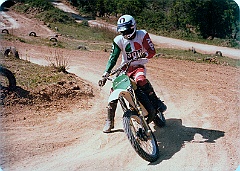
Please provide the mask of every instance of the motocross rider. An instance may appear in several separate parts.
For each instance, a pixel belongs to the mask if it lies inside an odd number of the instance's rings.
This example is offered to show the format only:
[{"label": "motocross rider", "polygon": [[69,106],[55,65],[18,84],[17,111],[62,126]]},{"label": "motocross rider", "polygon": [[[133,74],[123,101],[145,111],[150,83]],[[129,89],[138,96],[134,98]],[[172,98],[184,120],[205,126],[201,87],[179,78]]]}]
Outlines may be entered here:
[{"label": "motocross rider", "polygon": [[[128,70],[128,76],[133,78],[144,93],[148,95],[148,97],[152,102],[155,109],[161,111],[159,112],[164,112],[167,108],[165,104],[157,97],[151,84],[146,78],[146,70],[144,64],[146,64],[150,58],[154,56],[156,52],[153,44],[150,38],[148,33],[144,30],[136,30],[136,24],[135,19],[130,15],[123,15],[118,19],[117,24],[117,32],[121,33],[113,39],[112,50],[108,61],[106,67],[104,74],[102,75],[103,79],[99,81],[99,86],[104,86],[106,82],[106,78],[109,74],[115,65],[122,51],[122,64],[126,63],[127,61],[137,57],[141,57],[139,60],[132,62]],[[117,106],[117,100],[108,103],[106,124],[103,129],[103,133],[109,133],[114,127],[114,121],[115,113]]]}]

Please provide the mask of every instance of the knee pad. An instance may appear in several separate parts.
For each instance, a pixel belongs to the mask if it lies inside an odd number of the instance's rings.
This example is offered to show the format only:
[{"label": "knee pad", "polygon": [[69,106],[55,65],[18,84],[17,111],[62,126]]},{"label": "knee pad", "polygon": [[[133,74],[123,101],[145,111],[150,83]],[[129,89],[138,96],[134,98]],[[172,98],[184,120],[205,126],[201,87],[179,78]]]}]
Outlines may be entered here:
[{"label": "knee pad", "polygon": [[146,77],[143,75],[139,75],[136,79],[137,85],[142,87],[143,86],[147,83]]}]

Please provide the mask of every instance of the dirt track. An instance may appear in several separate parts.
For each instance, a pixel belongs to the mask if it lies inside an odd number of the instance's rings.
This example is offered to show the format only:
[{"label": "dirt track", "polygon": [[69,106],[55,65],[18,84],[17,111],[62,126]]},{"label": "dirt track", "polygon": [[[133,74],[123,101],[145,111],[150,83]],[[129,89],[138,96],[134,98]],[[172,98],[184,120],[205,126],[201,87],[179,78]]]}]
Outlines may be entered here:
[{"label": "dirt track", "polygon": [[[43,115],[44,120],[40,124],[36,123],[38,118],[28,118],[26,123],[17,110],[15,116],[20,118],[14,125],[11,121],[1,126],[1,141],[0,167],[5,171],[12,170],[37,171],[54,170],[58,171],[73,170],[140,170],[168,170],[172,171],[179,170],[189,171],[196,170],[200,171],[211,170],[221,171],[234,170],[239,166],[240,156],[240,136],[239,99],[240,95],[239,82],[240,69],[212,64],[204,64],[160,58],[150,60],[147,66],[148,70],[148,77],[151,81],[157,93],[168,106],[166,114],[167,123],[166,127],[160,129],[152,126],[158,142],[161,156],[157,162],[149,163],[143,160],[135,153],[122,130],[121,111],[117,112],[115,132],[110,134],[103,134],[101,130],[104,124],[107,99],[110,85],[108,84],[100,91],[95,92],[96,99],[88,103],[93,103],[92,108],[84,110],[73,109],[67,113],[62,112],[47,116]],[[70,58],[70,71],[87,80],[96,88],[98,79],[100,78],[109,55],[109,52],[93,51],[63,50]],[[16,42],[4,42],[0,46],[16,46],[19,51],[21,58],[25,59],[26,51],[32,62],[46,65],[46,61],[42,58],[42,54],[48,54],[52,48]],[[17,23],[21,26],[12,30],[15,35],[22,36],[27,35],[32,30],[31,26],[40,24],[23,16],[8,12],[13,18],[17,17]],[[38,29],[38,34],[47,37],[53,33],[42,25]],[[1,150],[6,146],[11,147],[6,151]],[[29,22],[30,26],[26,27]]]}]

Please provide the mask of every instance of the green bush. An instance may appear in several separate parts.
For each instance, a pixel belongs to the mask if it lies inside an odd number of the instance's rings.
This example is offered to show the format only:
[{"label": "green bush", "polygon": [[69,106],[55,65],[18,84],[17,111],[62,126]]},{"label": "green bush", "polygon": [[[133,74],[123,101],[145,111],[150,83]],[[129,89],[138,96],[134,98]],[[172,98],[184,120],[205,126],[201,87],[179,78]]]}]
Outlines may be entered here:
[{"label": "green bush", "polygon": [[54,7],[48,0],[24,0],[23,3],[21,3],[15,6],[15,9],[20,12],[25,13],[31,13],[33,12],[37,15],[35,16],[46,22],[51,23],[56,23],[56,22],[68,24],[74,22],[74,20],[71,15],[71,14],[66,13],[59,9]]},{"label": "green bush", "polygon": [[45,10],[49,10],[54,8],[52,4],[47,0],[27,0],[27,4],[28,2],[30,6],[40,9],[43,11]]},{"label": "green bush", "polygon": [[42,20],[46,22],[53,23],[59,22],[60,23],[74,23],[74,19],[71,16],[64,12],[56,8],[46,11],[43,12],[38,14],[37,17],[38,17]]},{"label": "green bush", "polygon": [[83,20],[81,24],[83,26],[89,27],[89,24],[87,20]]}]

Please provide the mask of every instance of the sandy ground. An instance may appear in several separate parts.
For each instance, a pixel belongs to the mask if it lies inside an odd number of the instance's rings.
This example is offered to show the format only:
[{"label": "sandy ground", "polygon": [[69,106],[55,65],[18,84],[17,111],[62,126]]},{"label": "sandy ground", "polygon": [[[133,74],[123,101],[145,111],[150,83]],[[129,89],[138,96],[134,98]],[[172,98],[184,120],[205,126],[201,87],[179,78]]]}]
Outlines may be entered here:
[{"label": "sandy ground", "polygon": [[[86,171],[99,170],[103,171],[107,170],[144,171],[164,170],[169,171],[204,171],[208,170],[217,171],[236,170],[240,163],[240,135],[239,100],[240,90],[239,86],[240,80],[240,69],[231,67],[212,64],[205,64],[161,58],[152,59],[147,65],[148,75],[157,93],[169,108],[165,113],[167,121],[166,127],[160,129],[151,124],[159,146],[160,158],[154,163],[146,162],[135,153],[122,130],[122,111],[118,108],[115,123],[115,129],[113,133],[107,134],[101,133],[105,121],[107,100],[109,94],[110,82],[101,90],[97,88],[97,81],[101,76],[110,53],[99,51],[90,51],[68,50],[64,49],[64,53],[69,54],[70,66],[69,71],[90,82],[96,89],[94,100],[86,101],[86,109],[80,109],[73,106],[72,110],[55,113],[47,113],[50,111],[18,111],[10,115],[1,115],[0,148],[0,167],[5,171],[44,171],[48,170],[61,171],[71,170],[76,171],[82,170]],[[15,46],[19,51],[20,57],[39,64],[47,64],[42,54],[47,55],[52,48],[27,44],[15,41],[11,42],[1,41],[1,46]],[[45,38],[55,33],[50,31],[47,27],[36,21],[12,12],[5,13],[14,18],[19,27],[12,29],[12,33],[19,36],[28,35],[34,25],[40,26],[37,33]],[[23,119],[29,112],[36,113],[36,117],[31,116]],[[9,117],[16,117],[16,121],[5,119]],[[4,17],[5,24],[9,21]],[[26,27],[29,22],[30,26]]]}]

